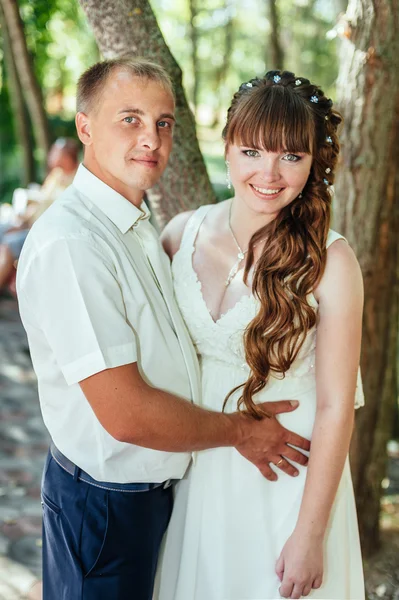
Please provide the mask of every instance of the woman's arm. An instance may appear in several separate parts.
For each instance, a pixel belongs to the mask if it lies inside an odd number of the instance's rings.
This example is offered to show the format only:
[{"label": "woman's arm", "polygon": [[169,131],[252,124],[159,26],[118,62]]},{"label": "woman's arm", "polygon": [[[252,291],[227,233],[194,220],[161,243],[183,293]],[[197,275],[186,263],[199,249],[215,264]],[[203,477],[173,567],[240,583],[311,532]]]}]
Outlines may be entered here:
[{"label": "woman's arm", "polygon": [[172,261],[174,255],[178,250],[180,246],[185,227],[189,218],[196,211],[188,211],[179,214],[172,218],[165,227],[160,236],[160,240],[166,253]]},{"label": "woman's arm", "polygon": [[363,286],[360,268],[353,252],[346,242],[339,240],[331,245],[327,252],[326,269],[315,295],[319,303],[319,321],[317,327],[316,364],[317,406],[306,484],[297,524],[293,533],[284,547],[276,566],[276,570],[282,582],[280,592],[283,597],[296,598],[308,595],[312,588],[320,588],[323,572],[323,541],[331,510],[348,453],[354,418],[354,399],[360,354],[363,298]]}]

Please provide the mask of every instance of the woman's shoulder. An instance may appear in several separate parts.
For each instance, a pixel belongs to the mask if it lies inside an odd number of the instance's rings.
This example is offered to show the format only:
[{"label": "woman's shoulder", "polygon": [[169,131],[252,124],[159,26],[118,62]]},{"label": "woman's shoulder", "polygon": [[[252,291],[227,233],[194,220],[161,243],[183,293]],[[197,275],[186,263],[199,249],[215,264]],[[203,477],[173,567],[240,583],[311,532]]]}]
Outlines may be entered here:
[{"label": "woman's shoulder", "polygon": [[345,237],[339,233],[331,229],[329,229],[329,230],[326,243],[326,247],[327,249],[335,242],[339,240],[342,240],[347,243],[347,241]]},{"label": "woman's shoulder", "polygon": [[161,242],[165,251],[171,260],[179,249],[182,241],[184,232],[189,221],[195,214],[200,220],[214,204],[210,204],[208,205],[204,205],[195,210],[191,210],[180,213],[171,219],[165,227],[160,236]]},{"label": "woman's shoulder", "polygon": [[349,269],[351,270],[360,268],[355,254],[347,239],[341,234],[331,229],[330,229],[328,233],[326,245],[327,255],[327,262],[326,269],[334,273],[336,270]]},{"label": "woman's shoulder", "polygon": [[327,259],[324,272],[319,284],[315,292],[315,296],[318,302],[323,295],[327,298],[333,298],[338,293],[344,298],[352,291],[356,295],[362,293],[362,277],[359,263],[353,250],[344,236],[330,229],[326,245],[327,251]]}]

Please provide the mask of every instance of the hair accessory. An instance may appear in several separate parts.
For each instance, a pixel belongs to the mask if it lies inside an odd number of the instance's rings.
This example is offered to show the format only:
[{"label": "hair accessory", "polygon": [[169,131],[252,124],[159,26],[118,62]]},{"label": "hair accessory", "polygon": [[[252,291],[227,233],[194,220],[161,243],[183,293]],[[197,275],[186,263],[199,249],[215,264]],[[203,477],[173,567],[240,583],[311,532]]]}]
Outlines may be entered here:
[{"label": "hair accessory", "polygon": [[328,180],[325,178],[324,177],[323,181],[325,184],[326,185],[330,185]]},{"label": "hair accessory", "polygon": [[310,102],[314,103],[318,103],[319,99],[318,98],[316,95],[312,95],[310,98]]},{"label": "hair accessory", "polygon": [[229,161],[225,161],[227,171],[226,174],[226,180],[227,188],[230,190],[232,188],[230,172],[230,166]]},{"label": "hair accessory", "polygon": [[331,167],[330,169],[329,167],[325,169],[325,173],[328,174],[331,172]]},{"label": "hair accessory", "polygon": [[325,115],[325,120],[329,121],[327,120],[329,120],[329,116],[327,115]]},{"label": "hair accessory", "polygon": [[331,144],[333,141],[331,137],[332,136],[328,136],[327,138],[326,136],[326,142]]},{"label": "hair accessory", "polygon": [[277,75],[276,74],[273,78],[274,83],[279,83],[277,82],[281,81],[281,76]]},{"label": "hair accessory", "polygon": [[246,87],[251,88],[253,87],[253,84],[251,82],[247,82],[245,85]]},{"label": "hair accessory", "polygon": [[295,85],[297,86],[301,85],[302,81],[300,79],[296,79],[295,81]]},{"label": "hair accessory", "polygon": [[298,198],[302,198],[303,196],[302,191],[298,196]]}]

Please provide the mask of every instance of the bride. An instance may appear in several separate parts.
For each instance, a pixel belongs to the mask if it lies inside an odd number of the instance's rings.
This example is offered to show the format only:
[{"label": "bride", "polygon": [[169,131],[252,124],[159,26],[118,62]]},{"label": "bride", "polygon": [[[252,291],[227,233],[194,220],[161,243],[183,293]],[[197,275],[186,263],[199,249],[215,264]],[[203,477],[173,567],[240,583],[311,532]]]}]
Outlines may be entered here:
[{"label": "bride", "polygon": [[333,180],[339,151],[337,129],[342,119],[319,87],[289,72],[273,71],[242,84],[229,109],[224,134],[227,167],[236,195],[230,200],[176,216],[163,232],[163,245],[171,258],[176,296],[200,358],[202,377],[202,404],[208,409],[233,412],[238,407],[257,418],[261,412],[259,402],[293,397],[301,402],[297,411],[279,416],[282,425],[313,441],[308,468],[302,466],[294,479],[274,467],[291,458],[278,455],[270,466],[270,481],[231,447],[198,452],[184,480],[177,485],[175,504],[158,573],[159,600],[255,600],[308,597],[316,599],[364,600],[364,587],[357,521],[348,457],[355,405],[362,405],[361,382],[357,388],[363,298],[362,277],[354,253],[341,235],[329,229]]}]

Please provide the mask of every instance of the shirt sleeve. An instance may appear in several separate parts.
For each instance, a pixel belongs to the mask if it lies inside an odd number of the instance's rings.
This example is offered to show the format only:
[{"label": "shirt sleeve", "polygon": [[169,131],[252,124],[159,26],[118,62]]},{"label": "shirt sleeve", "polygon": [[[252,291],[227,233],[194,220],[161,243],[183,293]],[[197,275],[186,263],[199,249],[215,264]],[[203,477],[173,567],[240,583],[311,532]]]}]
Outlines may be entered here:
[{"label": "shirt sleeve", "polygon": [[31,261],[22,275],[19,293],[23,295],[24,304],[33,312],[36,325],[42,331],[60,369],[69,386],[103,370],[135,362],[137,358],[137,348],[135,331],[127,319],[122,289],[112,262],[106,255],[106,251],[91,238],[84,239],[68,238],[55,241],[44,248]]}]

